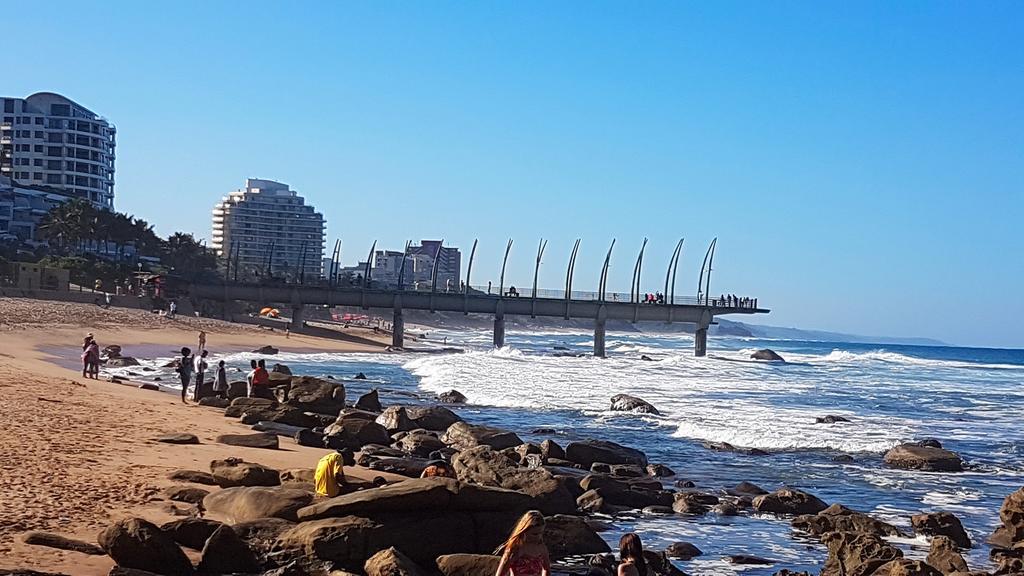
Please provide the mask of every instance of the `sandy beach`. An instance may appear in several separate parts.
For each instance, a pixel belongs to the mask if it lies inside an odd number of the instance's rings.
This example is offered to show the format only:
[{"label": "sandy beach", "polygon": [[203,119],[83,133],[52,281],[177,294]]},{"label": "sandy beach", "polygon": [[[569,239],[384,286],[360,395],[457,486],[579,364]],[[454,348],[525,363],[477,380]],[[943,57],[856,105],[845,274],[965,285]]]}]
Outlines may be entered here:
[{"label": "sandy beach", "polygon": [[[113,520],[128,515],[141,516],[159,524],[176,518],[184,506],[160,499],[160,489],[173,483],[165,478],[170,470],[183,469],[207,470],[211,460],[236,456],[279,469],[311,468],[326,450],[285,443],[280,450],[233,447],[213,442],[216,435],[250,431],[234,419],[225,419],[221,411],[181,403],[174,395],[139,389],[135,386],[83,379],[77,371],[64,367],[77,364],[83,333],[92,331],[101,345],[120,344],[128,356],[135,350],[165,345],[168,351],[195,343],[199,329],[207,332],[209,350],[236,352],[271,345],[285,351],[360,352],[382,351],[385,347],[285,334],[212,320],[182,317],[172,320],[145,312],[123,309],[104,310],[92,305],[0,298],[0,434],[0,490],[5,512],[0,516],[0,568],[29,568],[79,575],[107,574],[114,563],[108,556],[93,556],[23,544],[20,536],[28,531],[43,530],[94,542],[97,532]],[[200,445],[180,446],[155,442],[154,437],[168,432],[188,432],[200,437]]]}]

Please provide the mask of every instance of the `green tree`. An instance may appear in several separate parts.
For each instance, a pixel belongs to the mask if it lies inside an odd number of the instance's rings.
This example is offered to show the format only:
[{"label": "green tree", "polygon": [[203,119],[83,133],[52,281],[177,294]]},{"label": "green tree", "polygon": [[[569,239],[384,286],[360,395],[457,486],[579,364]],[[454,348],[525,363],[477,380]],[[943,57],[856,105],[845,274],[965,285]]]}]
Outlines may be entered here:
[{"label": "green tree", "polygon": [[199,242],[190,234],[178,232],[170,236],[164,244],[161,256],[161,263],[170,270],[171,274],[189,282],[212,281],[216,280],[218,276],[218,264],[215,252]]}]

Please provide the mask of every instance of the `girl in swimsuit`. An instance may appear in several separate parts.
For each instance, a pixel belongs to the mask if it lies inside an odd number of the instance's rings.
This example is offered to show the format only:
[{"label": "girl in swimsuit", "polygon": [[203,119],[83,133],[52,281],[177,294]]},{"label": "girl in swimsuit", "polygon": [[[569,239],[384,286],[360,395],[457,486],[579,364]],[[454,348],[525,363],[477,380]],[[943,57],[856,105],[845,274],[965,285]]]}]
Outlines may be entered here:
[{"label": "girl in swimsuit", "polygon": [[537,511],[529,511],[521,517],[506,542],[494,552],[502,554],[500,563],[495,576],[550,576],[550,563],[548,551],[543,541],[543,537],[545,525],[543,516]]},{"label": "girl in swimsuit", "polygon": [[646,564],[640,539],[636,533],[627,533],[620,540],[620,558],[621,562],[618,568],[617,576],[648,576]]}]

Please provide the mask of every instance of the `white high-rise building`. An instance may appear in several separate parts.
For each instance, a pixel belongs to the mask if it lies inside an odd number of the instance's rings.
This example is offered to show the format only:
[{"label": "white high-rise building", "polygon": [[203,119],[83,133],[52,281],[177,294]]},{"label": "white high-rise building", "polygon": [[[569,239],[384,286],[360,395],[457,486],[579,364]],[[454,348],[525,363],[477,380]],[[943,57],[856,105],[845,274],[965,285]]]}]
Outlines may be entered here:
[{"label": "white high-rise building", "polygon": [[230,257],[229,269],[233,278],[237,269],[239,278],[264,277],[268,272],[274,276],[295,279],[315,280],[323,275],[322,264],[324,256],[325,224],[324,217],[285,184],[269,180],[247,179],[245,188],[229,193],[213,209],[212,246],[220,256]]},{"label": "white high-rise building", "polygon": [[114,195],[115,127],[103,118],[64,96],[47,92],[40,92],[23,99],[19,98],[0,97],[0,174],[24,185],[43,186],[60,191],[70,197],[82,198],[100,207],[112,208]]}]

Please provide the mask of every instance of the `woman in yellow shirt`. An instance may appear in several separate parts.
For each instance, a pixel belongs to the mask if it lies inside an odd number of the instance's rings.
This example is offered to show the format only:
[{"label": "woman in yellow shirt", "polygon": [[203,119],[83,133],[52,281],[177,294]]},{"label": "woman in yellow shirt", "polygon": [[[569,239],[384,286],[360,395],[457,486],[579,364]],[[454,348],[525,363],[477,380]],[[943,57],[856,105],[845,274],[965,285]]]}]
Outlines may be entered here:
[{"label": "woman in yellow shirt", "polygon": [[336,451],[321,458],[318,463],[315,471],[314,480],[315,490],[317,494],[329,497],[333,497],[337,496],[341,493],[341,489],[346,483],[343,468],[343,456],[340,451]]}]

